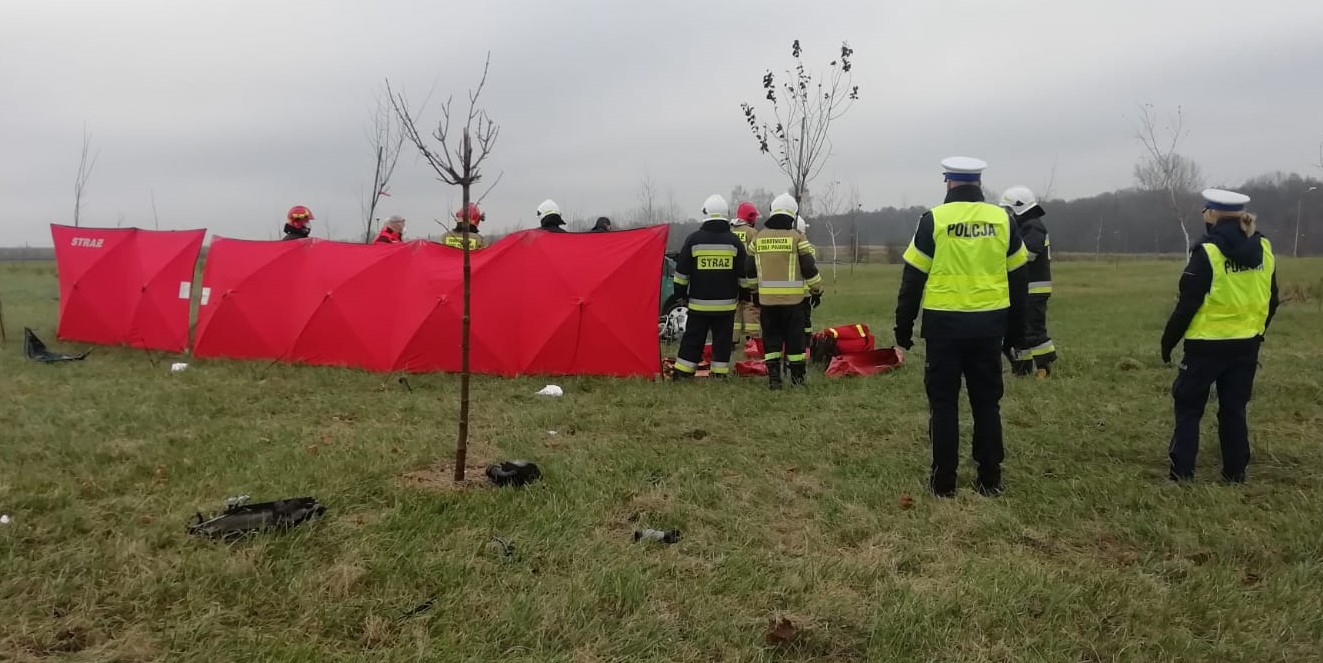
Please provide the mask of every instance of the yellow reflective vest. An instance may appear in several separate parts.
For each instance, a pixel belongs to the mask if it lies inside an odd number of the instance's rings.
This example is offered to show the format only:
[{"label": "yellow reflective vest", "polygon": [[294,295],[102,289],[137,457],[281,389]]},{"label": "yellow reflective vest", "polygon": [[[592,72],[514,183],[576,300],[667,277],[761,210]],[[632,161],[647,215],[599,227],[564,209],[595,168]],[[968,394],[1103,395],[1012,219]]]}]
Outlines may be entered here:
[{"label": "yellow reflective vest", "polygon": [[[463,233],[453,230],[447,232],[443,237],[441,243],[446,246],[458,249],[463,249]],[[485,240],[477,233],[469,232],[469,244],[470,250],[477,250],[487,247]]]},{"label": "yellow reflective vest", "polygon": [[1229,260],[1214,243],[1206,243],[1202,245],[1207,255],[1213,275],[1209,291],[1183,337],[1188,340],[1234,340],[1254,338],[1265,333],[1275,261],[1269,240],[1262,237],[1263,261],[1258,267],[1244,267]]},{"label": "yellow reflective vest", "polygon": [[822,281],[813,259],[813,248],[802,233],[788,229],[763,228],[754,238],[751,252],[755,262],[759,302],[761,306],[795,305],[804,301],[806,291],[817,289]]},{"label": "yellow reflective vest", "polygon": [[932,208],[934,253],[930,256],[917,249],[913,240],[904,255],[904,261],[928,274],[921,306],[926,310],[953,312],[981,312],[1005,310],[1011,306],[1008,273],[1024,265],[1028,258],[1022,244],[1019,251],[1008,254],[1010,247],[1010,219],[1003,208],[983,202],[951,202]]}]

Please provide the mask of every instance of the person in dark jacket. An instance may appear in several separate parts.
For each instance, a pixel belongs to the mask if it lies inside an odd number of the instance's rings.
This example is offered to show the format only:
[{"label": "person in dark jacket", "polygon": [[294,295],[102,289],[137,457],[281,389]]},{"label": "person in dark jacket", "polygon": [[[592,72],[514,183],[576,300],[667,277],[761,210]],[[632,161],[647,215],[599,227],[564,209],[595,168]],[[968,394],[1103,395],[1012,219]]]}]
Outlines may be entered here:
[{"label": "person in dark jacket", "polygon": [[1271,242],[1256,230],[1254,215],[1244,211],[1250,197],[1224,190],[1204,190],[1206,234],[1193,248],[1179,283],[1179,299],[1167,323],[1161,342],[1161,358],[1168,364],[1175,346],[1184,339],[1184,354],[1172,390],[1176,423],[1169,447],[1169,478],[1175,481],[1193,480],[1199,443],[1200,422],[1213,384],[1217,386],[1218,420],[1223,480],[1243,484],[1250,456],[1246,410],[1256,375],[1260,345],[1280,303]]},{"label": "person in dark jacket", "polygon": [[1010,210],[1019,230],[1021,238],[1027,252],[1028,301],[1025,316],[1024,347],[1015,348],[1011,360],[1013,373],[1020,376],[1035,375],[1040,378],[1050,377],[1053,363],[1057,360],[1056,348],[1047,328],[1047,310],[1052,291],[1050,259],[1050,238],[1043,220],[1045,213],[1031,189],[1022,185],[1009,188],[1002,195],[1001,204]]},{"label": "person in dark jacket", "polygon": [[729,375],[733,342],[734,316],[738,303],[749,296],[746,292],[753,282],[743,274],[749,259],[744,244],[730,229],[727,203],[720,195],[713,195],[706,200],[702,209],[704,221],[700,229],[689,235],[679,253],[673,278],[676,295],[687,300],[688,315],[675,366],[674,379],[682,381],[693,377],[701,361],[708,336],[712,338],[711,374],[719,378]]},{"label": "person in dark jacket", "polygon": [[929,487],[939,498],[956,496],[959,457],[958,400],[963,377],[973,415],[973,456],[978,466],[976,489],[987,496],[1001,494],[1004,452],[1000,411],[1003,388],[1001,354],[1021,345],[1027,292],[1026,255],[1017,227],[1004,208],[984,202],[980,176],[987,163],[969,157],[952,157],[942,161],[948,188],[945,203],[924,214],[904,255],[905,265],[897,303],[895,334],[898,347],[911,349],[914,320],[923,308],[922,334],[926,341],[924,381],[930,408],[930,435],[933,455]]},{"label": "person in dark jacket", "polygon": [[599,232],[610,232],[612,229],[612,223],[610,219],[606,217],[599,217],[590,232],[598,233]]},{"label": "person in dark jacket", "polygon": [[296,205],[287,211],[287,221],[283,228],[284,235],[281,241],[301,239],[309,237],[311,232],[310,223],[315,218],[310,209],[302,205]]},{"label": "person in dark jacket", "polygon": [[558,205],[552,200],[549,199],[542,202],[538,207],[536,211],[541,230],[554,233],[565,233],[565,222],[561,216],[561,212]]}]

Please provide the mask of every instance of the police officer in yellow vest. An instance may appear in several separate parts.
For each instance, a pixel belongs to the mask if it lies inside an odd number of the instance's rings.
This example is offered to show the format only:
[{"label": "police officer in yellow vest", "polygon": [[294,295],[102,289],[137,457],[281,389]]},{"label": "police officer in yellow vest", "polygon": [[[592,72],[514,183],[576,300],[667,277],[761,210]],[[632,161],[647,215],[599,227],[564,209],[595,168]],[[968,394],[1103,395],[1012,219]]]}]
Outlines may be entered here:
[{"label": "police officer in yellow vest", "polygon": [[783,361],[788,364],[792,385],[806,386],[804,319],[803,303],[807,295],[820,296],[821,277],[815,263],[812,246],[801,232],[794,229],[799,204],[790,194],[782,194],[774,200],[768,221],[754,240],[748,274],[756,280],[764,344],[764,357],[771,389],[781,389]]},{"label": "police officer in yellow vest", "polygon": [[1162,359],[1168,363],[1177,343],[1184,338],[1184,355],[1172,391],[1175,409],[1175,429],[1169,446],[1170,478],[1175,481],[1193,480],[1199,441],[1200,422],[1213,384],[1217,385],[1218,423],[1224,481],[1243,484],[1250,455],[1246,410],[1255,378],[1260,344],[1279,304],[1274,258],[1269,240],[1255,230],[1255,217],[1244,209],[1251,198],[1239,193],[1215,189],[1204,190],[1206,234],[1193,249],[1179,284],[1179,300],[1166,326],[1161,343]]},{"label": "police officer in yellow vest", "polygon": [[925,386],[930,407],[930,435],[933,455],[929,487],[937,497],[955,497],[959,456],[958,399],[963,376],[973,416],[973,456],[978,465],[976,487],[983,495],[996,495],[1002,491],[1001,465],[1004,455],[999,402],[1003,394],[1001,352],[1021,345],[1027,296],[1026,253],[1016,226],[1005,209],[985,202],[980,180],[986,162],[968,157],[953,157],[942,161],[948,190],[944,203],[924,214],[907,250],[896,312],[896,345],[906,349],[912,347],[913,322],[923,307],[922,335],[926,340]]}]

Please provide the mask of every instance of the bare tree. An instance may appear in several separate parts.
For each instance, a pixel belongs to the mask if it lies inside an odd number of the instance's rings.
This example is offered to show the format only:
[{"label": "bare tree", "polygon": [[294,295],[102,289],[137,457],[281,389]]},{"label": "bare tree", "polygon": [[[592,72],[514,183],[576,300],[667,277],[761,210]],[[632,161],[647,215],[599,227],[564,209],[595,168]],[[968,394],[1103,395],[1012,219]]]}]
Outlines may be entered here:
[{"label": "bare tree", "polygon": [[1136,137],[1144,146],[1146,153],[1134,167],[1134,177],[1141,188],[1165,194],[1172,213],[1180,227],[1187,249],[1190,244],[1190,235],[1186,223],[1189,206],[1182,201],[1199,188],[1203,180],[1202,170],[1194,161],[1178,153],[1181,142],[1189,133],[1184,126],[1183,110],[1178,106],[1174,116],[1169,116],[1165,127],[1159,128],[1159,121],[1152,104],[1142,104],[1140,108],[1140,115],[1137,122],[1131,121]]},{"label": "bare tree", "polygon": [[1043,202],[1050,200],[1054,188],[1055,180],[1058,164],[1058,157],[1054,155],[1054,159],[1048,176],[1042,189],[1039,200]]},{"label": "bare tree", "polygon": [[838,249],[838,237],[840,230],[837,225],[837,221],[835,217],[839,214],[842,203],[840,192],[840,181],[832,180],[824,189],[822,194],[816,197],[815,205],[820,219],[824,219],[832,244],[832,275],[833,283],[837,282]]},{"label": "bare tree", "polygon": [[655,183],[646,171],[640,183],[639,195],[640,207],[640,215],[644,226],[654,226],[658,221],[658,208],[657,204],[658,192]]},{"label": "bare tree", "polygon": [[156,202],[154,194],[154,188],[150,192],[150,196],[152,208],[154,227],[155,230],[159,230],[159,215],[158,215]]},{"label": "bare tree", "polygon": [[398,119],[391,106],[389,100],[378,96],[371,118],[371,124],[367,132],[368,141],[374,160],[373,180],[371,190],[363,196],[361,204],[365,224],[364,243],[372,243],[376,210],[381,198],[389,196],[389,184],[399,158],[405,138]]},{"label": "bare tree", "polygon": [[854,266],[859,262],[860,242],[858,230],[858,218],[862,205],[859,187],[855,184],[851,184],[849,198],[847,203],[851,217],[851,274],[854,274]]},{"label": "bare tree", "polygon": [[847,42],[842,43],[838,58],[831,61],[827,72],[816,78],[806,70],[801,58],[800,40],[794,40],[791,51],[796,65],[785,73],[787,79],[779,83],[769,69],[763,77],[762,83],[772,122],[760,121],[751,103],[740,104],[744,115],[761,152],[770,155],[790,180],[792,194],[799,200],[806,198],[809,184],[821,171],[831,153],[830,128],[833,122],[843,116],[858,98],[858,86],[852,84],[852,57],[854,52]]},{"label": "bare tree", "polygon": [[73,219],[75,228],[80,226],[81,211],[87,183],[90,178],[92,171],[99,156],[99,151],[88,159],[91,148],[91,138],[84,125],[82,147],[79,167],[76,176],[74,188],[75,204]]},{"label": "bare tree", "polygon": [[[435,150],[428,145],[428,140],[418,129],[404,93],[394,93],[387,80],[387,93],[405,136],[417,149],[443,183],[461,187],[462,195],[461,209],[467,210],[471,199],[471,187],[481,179],[480,167],[490,154],[499,135],[499,128],[477,104],[486,82],[490,64],[488,52],[479,84],[468,92],[468,109],[459,137],[455,136],[451,126],[451,97],[441,108],[442,117],[430,137],[440,148]],[[453,479],[457,482],[464,480],[468,444],[470,401],[471,255],[468,223],[461,223],[463,262],[463,308],[461,328],[461,384],[460,407]]]}]

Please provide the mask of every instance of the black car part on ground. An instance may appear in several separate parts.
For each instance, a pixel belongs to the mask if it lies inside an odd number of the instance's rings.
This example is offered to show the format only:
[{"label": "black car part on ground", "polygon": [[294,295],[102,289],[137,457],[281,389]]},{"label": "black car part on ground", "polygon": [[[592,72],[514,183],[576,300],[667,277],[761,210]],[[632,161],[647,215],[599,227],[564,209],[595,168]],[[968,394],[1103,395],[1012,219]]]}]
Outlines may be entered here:
[{"label": "black car part on ground", "polygon": [[541,473],[539,467],[530,461],[520,460],[505,461],[491,465],[486,469],[486,475],[492,483],[498,486],[524,486],[541,478]]},{"label": "black car part on ground", "polygon": [[64,354],[50,351],[42,340],[37,337],[32,329],[25,327],[24,351],[26,358],[43,363],[52,363],[83,360],[89,355],[90,351],[79,354]]},{"label": "black car part on ground", "polygon": [[242,500],[236,500],[226,506],[222,513],[207,519],[198,512],[187,529],[189,534],[217,538],[231,538],[268,530],[287,530],[314,518],[324,515],[325,507],[313,497],[301,497],[262,503],[250,504]]}]

